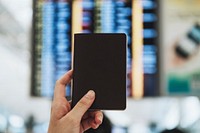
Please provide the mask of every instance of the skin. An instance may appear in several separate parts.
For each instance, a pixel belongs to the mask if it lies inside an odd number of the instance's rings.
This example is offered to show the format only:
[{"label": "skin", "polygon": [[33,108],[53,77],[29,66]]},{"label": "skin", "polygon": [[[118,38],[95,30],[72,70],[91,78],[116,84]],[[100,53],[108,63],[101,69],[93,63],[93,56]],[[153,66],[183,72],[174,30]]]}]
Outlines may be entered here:
[{"label": "skin", "polygon": [[103,113],[100,111],[88,111],[88,110],[94,101],[95,99],[95,92],[91,90],[87,92],[75,106],[72,110],[71,107],[70,102],[67,101],[65,97],[65,92],[66,85],[70,83],[73,72],[74,71],[70,70],[57,81],[55,86],[54,97],[52,104],[51,111],[51,115],[50,122],[48,130],[48,133],[82,133],[88,129],[91,128],[95,129],[99,127],[99,126],[102,122],[103,118]]}]

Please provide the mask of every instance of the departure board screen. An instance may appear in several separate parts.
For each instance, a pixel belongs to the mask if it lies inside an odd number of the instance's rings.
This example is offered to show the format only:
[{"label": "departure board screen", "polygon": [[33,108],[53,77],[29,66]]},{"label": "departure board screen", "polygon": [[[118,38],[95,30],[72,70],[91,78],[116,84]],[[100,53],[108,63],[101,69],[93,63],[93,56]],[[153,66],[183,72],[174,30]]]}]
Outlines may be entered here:
[{"label": "departure board screen", "polygon": [[146,0],[142,2],[143,6],[143,39],[144,37],[143,46],[143,60],[144,80],[144,96],[154,96],[159,94],[158,86],[159,82],[158,75],[158,34],[158,14],[157,16],[158,8],[158,3],[154,0]]},{"label": "departure board screen", "polygon": [[[142,43],[143,51],[140,57],[143,62],[142,68],[143,70],[143,87],[139,88],[143,91],[142,96],[153,96],[158,95],[158,73],[158,47],[157,43],[158,37],[157,27],[158,19],[157,13],[158,8],[158,4],[156,0],[135,0],[141,3],[142,13],[138,14],[134,13],[133,5],[135,1],[129,0],[35,0],[33,7],[33,25],[32,48],[32,82],[31,95],[33,96],[52,97],[53,95],[55,82],[66,72],[71,69],[73,42],[73,33],[125,33],[127,36],[127,97],[133,97],[133,91],[136,87],[133,83],[133,73],[137,73],[137,71],[132,69],[134,63],[133,56],[134,46],[133,41],[133,35],[136,33],[132,25],[137,21],[134,17],[134,15],[141,15],[143,28],[141,29],[143,34]],[[71,97],[71,88],[69,84],[66,88],[66,96]]]},{"label": "departure board screen", "polygon": [[[52,97],[53,95],[55,83],[57,79],[61,77],[65,72],[71,69],[71,2],[66,0],[55,0],[57,1],[49,0],[38,0],[34,1],[33,30],[33,45],[32,49],[33,53],[32,74],[32,89],[31,94],[35,96],[39,96]],[[70,86],[67,86],[66,91],[66,96],[70,95]]]}]

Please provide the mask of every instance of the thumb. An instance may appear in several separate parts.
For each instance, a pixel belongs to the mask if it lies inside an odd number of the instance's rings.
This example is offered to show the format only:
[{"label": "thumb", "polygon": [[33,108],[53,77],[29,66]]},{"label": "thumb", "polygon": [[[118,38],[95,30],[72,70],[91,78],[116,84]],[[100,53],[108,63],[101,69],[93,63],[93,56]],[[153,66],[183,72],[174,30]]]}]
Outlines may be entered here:
[{"label": "thumb", "polygon": [[81,120],[86,111],[88,110],[94,101],[95,97],[95,92],[92,90],[91,90],[87,92],[88,93],[84,95],[81,99],[74,107],[71,111],[71,115],[73,115],[73,116],[78,118],[75,118]]}]

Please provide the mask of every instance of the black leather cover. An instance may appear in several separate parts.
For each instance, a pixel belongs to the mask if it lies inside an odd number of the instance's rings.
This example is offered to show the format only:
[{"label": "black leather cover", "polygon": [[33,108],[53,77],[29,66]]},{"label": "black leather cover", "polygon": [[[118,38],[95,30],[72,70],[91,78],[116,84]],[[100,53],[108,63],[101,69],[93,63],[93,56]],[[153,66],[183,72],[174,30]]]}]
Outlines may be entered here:
[{"label": "black leather cover", "polygon": [[126,108],[126,53],[127,45],[126,40],[126,35],[122,33],[104,33],[86,34],[82,33],[74,35],[74,42],[73,63],[73,67],[72,102],[72,107],[74,107],[77,102],[82,98],[82,96],[88,92],[88,90],[94,90],[96,94],[96,98],[93,104],[90,109],[113,110],[122,110]]}]

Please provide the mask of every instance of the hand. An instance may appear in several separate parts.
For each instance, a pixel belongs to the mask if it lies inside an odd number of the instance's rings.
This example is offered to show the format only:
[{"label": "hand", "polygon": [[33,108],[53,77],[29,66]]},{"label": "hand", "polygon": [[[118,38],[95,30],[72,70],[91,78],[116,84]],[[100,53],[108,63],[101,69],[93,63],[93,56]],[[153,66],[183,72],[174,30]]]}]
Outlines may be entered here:
[{"label": "hand", "polygon": [[75,106],[72,110],[71,107],[70,103],[66,100],[65,95],[66,90],[65,92],[66,85],[70,82],[72,74],[72,70],[69,70],[63,77],[59,79],[56,83],[54,94],[54,98],[52,103],[51,112],[51,116],[48,131],[48,133],[82,133],[88,129],[91,128],[96,129],[102,123],[103,115],[101,111],[88,111],[89,107],[91,106],[94,101],[95,97],[95,92],[91,90],[84,96],[82,98]]}]

